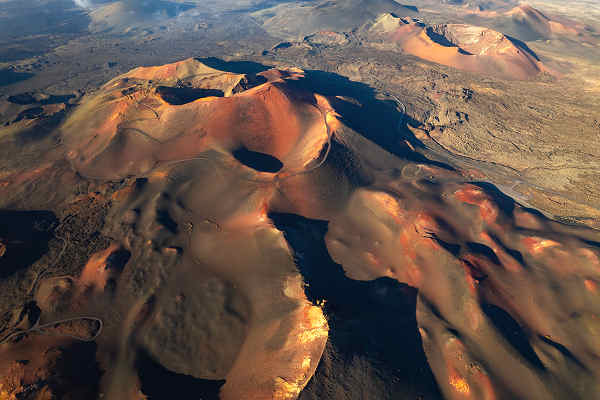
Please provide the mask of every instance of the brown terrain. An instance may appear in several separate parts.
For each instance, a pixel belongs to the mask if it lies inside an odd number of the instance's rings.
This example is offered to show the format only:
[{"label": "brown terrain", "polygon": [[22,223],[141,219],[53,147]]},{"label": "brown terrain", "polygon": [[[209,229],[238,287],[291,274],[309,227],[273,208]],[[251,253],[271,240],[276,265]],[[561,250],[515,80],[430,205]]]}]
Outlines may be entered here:
[{"label": "brown terrain", "polygon": [[[380,279],[417,289],[416,323],[435,382],[422,373],[406,390],[433,395],[439,390],[448,398],[548,398],[551,394],[592,398],[598,394],[597,344],[593,337],[600,326],[596,316],[600,260],[600,234],[590,229],[562,225],[512,201],[488,184],[472,183],[454,169],[422,159],[408,147],[403,157],[391,154],[345,123],[356,100],[320,91],[301,70],[266,70],[257,74],[223,72],[191,59],[159,67],[138,68],[107,83],[95,93],[86,97],[57,130],[75,174],[63,175],[64,186],[91,179],[98,189],[85,196],[110,207],[101,233],[109,247],[92,254],[80,274],[47,277],[42,269],[30,284],[30,301],[5,322],[0,369],[15,379],[13,390],[33,387],[56,396],[65,390],[77,398],[78,385],[68,383],[69,365],[56,350],[92,341],[97,348],[86,356],[98,365],[89,373],[102,376],[93,387],[110,398],[135,398],[139,392],[147,393],[147,357],[174,373],[187,375],[214,386],[222,399],[295,399],[315,372],[321,358],[333,356],[324,349],[329,334],[326,298],[308,300],[310,276],[319,273],[300,261],[306,257],[324,257],[332,266],[339,265],[350,280],[370,281]],[[46,168],[6,177],[2,191],[15,192],[25,181],[48,180],[63,163],[56,154]],[[313,224],[328,221],[327,231],[313,239],[294,232],[298,223]],[[84,199],[59,187],[68,209]],[[327,250],[320,256],[304,242],[319,239]],[[44,377],[56,362],[65,368],[56,372],[58,383]],[[43,349],[41,360],[27,351]],[[319,393],[320,387],[311,387],[306,396]],[[5,257],[14,250],[9,240]],[[56,256],[59,263],[65,247]]]},{"label": "brown terrain", "polygon": [[[590,399],[600,397],[600,112],[596,29],[576,15],[557,15],[509,0],[393,2],[321,1],[307,3],[246,1],[215,4],[222,16],[203,15],[191,2],[103,2],[86,11],[91,36],[54,36],[59,46],[39,58],[11,61],[0,78],[0,147],[0,400],[33,399],[397,399]],[[5,54],[29,54],[26,37]],[[185,58],[193,50],[206,58]]]},{"label": "brown terrain", "polygon": [[501,22],[504,29],[525,40],[531,40],[559,38],[565,38],[570,39],[584,45],[589,45],[598,41],[599,37],[595,29],[590,26],[562,16],[556,17],[550,17],[528,4],[523,3],[507,11],[501,12],[494,11],[490,12],[474,12],[475,15],[491,19],[496,23]]},{"label": "brown terrain", "polygon": [[416,20],[396,17],[391,14],[383,14],[368,26],[363,28],[367,36],[373,36],[386,46],[393,42],[400,51],[430,61],[471,72],[489,74],[512,79],[525,79],[533,77],[544,70],[542,63],[527,47],[515,42],[501,33],[485,28],[461,24],[448,24],[427,26]]},{"label": "brown terrain", "polygon": [[274,36],[292,40],[296,40],[320,30],[335,31],[346,31],[361,25],[383,13],[394,13],[404,16],[415,16],[419,13],[417,7],[404,6],[393,0],[326,0],[328,1],[286,2],[264,10],[260,10],[253,13],[253,17],[263,26],[266,31]]}]

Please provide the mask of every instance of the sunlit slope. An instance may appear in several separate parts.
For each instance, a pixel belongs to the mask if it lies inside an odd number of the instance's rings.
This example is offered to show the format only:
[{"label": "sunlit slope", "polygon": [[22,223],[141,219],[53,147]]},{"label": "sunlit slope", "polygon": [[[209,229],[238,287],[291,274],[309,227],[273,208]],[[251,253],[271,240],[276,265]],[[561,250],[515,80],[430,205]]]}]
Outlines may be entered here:
[{"label": "sunlit slope", "polygon": [[394,47],[403,52],[431,61],[466,71],[512,79],[530,79],[546,69],[535,55],[525,44],[510,38],[499,32],[481,27],[462,24],[454,24],[426,25],[417,20],[397,17],[391,14],[382,14],[377,19],[360,28],[364,35],[375,42],[384,41],[380,46]]}]

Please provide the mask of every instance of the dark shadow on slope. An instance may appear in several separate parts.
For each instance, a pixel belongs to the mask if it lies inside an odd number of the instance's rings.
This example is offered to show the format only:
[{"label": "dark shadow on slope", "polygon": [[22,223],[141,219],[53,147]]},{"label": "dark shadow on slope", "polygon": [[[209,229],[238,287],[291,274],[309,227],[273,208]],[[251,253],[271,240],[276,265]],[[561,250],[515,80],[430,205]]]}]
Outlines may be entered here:
[{"label": "dark shadow on slope", "polygon": [[173,399],[188,400],[219,400],[219,392],[221,387],[225,382],[224,380],[216,381],[210,380],[198,379],[188,375],[180,374],[170,371],[158,363],[153,359],[144,351],[139,351],[136,366],[141,384],[141,391],[151,400],[169,400]]},{"label": "dark shadow on slope", "polygon": [[363,83],[352,81],[345,77],[334,73],[314,70],[305,71],[306,79],[290,83],[299,85],[316,93],[326,96],[341,96],[356,99],[359,104],[334,97],[330,103],[340,115],[344,124],[398,157],[415,162],[433,165],[450,170],[455,169],[446,164],[428,159],[420,153],[412,150],[402,142],[406,139],[414,148],[427,148],[405,125],[417,126],[421,124],[404,113],[398,110],[398,104],[390,100],[380,100],[376,98],[376,91],[371,87]]},{"label": "dark shadow on slope", "polygon": [[436,32],[431,28],[433,27],[427,27],[426,32],[429,37],[436,43],[441,45],[445,47],[457,47],[455,44],[450,41],[444,36]]},{"label": "dark shadow on slope", "polygon": [[508,36],[506,36],[513,44],[519,48],[520,48],[529,54],[537,60],[535,61],[541,61],[540,59],[534,51],[530,48],[528,46],[526,43],[514,37]]},{"label": "dark shadow on slope", "polygon": [[106,261],[106,265],[105,269],[110,270],[114,270],[120,272],[125,268],[125,266],[131,257],[131,252],[123,248],[120,249],[113,252],[107,257]]},{"label": "dark shadow on slope", "polygon": [[492,322],[498,331],[523,357],[539,370],[544,370],[546,369],[531,346],[531,345],[527,336],[519,324],[503,309],[492,304],[482,304],[481,308],[482,310]]},{"label": "dark shadow on slope", "polygon": [[473,54],[461,48],[449,40],[444,36],[436,32],[430,27],[426,28],[426,33],[432,41],[445,47],[452,47],[457,48],[460,54],[469,55],[473,55]]},{"label": "dark shadow on slope", "polygon": [[37,122],[27,129],[20,132],[16,137],[16,143],[20,146],[25,146],[53,136],[57,137],[56,127],[58,127],[65,117],[67,111],[63,110],[52,115],[47,115],[36,108],[29,110],[27,114],[23,115],[19,114],[13,122],[16,122],[22,119],[37,119]]},{"label": "dark shadow on slope", "polygon": [[293,44],[289,42],[281,42],[272,48],[272,50],[285,49],[289,48],[293,46]]},{"label": "dark shadow on slope", "polygon": [[417,327],[415,311],[417,290],[390,279],[384,278],[369,282],[356,281],[346,277],[341,266],[333,261],[329,255],[324,240],[329,224],[325,221],[310,220],[293,214],[272,214],[270,216],[278,229],[282,231],[294,252],[296,263],[305,280],[307,297],[314,302],[326,300],[324,310],[328,320],[330,329],[327,349],[314,376],[300,395],[301,400],[339,398],[335,393],[344,393],[344,399],[379,400],[403,398],[442,398],[426,359]]},{"label": "dark shadow on slope", "polygon": [[505,194],[501,191],[494,185],[488,182],[470,182],[475,186],[477,186],[484,190],[487,194],[491,195],[499,208],[507,215],[512,216],[516,206],[516,202],[510,197]]},{"label": "dark shadow on slope", "polygon": [[34,104],[47,105],[52,104],[67,103],[71,99],[76,96],[72,94],[66,95],[54,95],[40,96],[30,92],[26,92],[8,97],[8,101],[14,104],[25,105]]},{"label": "dark shadow on slope", "polygon": [[55,215],[51,212],[47,211],[20,211],[0,210],[0,240],[6,247],[5,253],[0,259],[0,278],[5,278],[31,265],[35,262],[48,251],[48,243],[53,236],[53,232],[57,222]]},{"label": "dark shadow on slope", "polygon": [[600,242],[592,241],[593,240],[579,239],[581,240],[586,244],[591,247],[594,247],[600,250]]},{"label": "dark shadow on slope", "polygon": [[42,115],[44,111],[42,107],[33,107],[25,110],[20,113],[19,114],[14,121],[14,122],[18,122],[24,119],[34,119],[41,116]]},{"label": "dark shadow on slope", "polygon": [[486,258],[491,262],[499,266],[502,264],[497,255],[491,248],[486,245],[480,243],[472,242],[467,242],[466,247],[470,253],[475,254],[482,256]]},{"label": "dark shadow on slope", "polygon": [[539,218],[546,219],[547,217],[542,213],[538,210],[533,208],[525,207],[522,206],[523,210],[534,215]]},{"label": "dark shadow on slope", "polygon": [[529,268],[529,267],[520,251],[513,249],[505,245],[501,239],[498,236],[494,234],[490,234],[490,236],[495,243],[502,248],[502,250],[508,254],[516,260],[519,264],[525,268]]},{"label": "dark shadow on slope", "polygon": [[400,6],[408,9],[413,12],[418,13],[419,11],[418,7],[417,7],[413,5],[399,4]]},{"label": "dark shadow on slope", "polygon": [[267,82],[267,80],[264,76],[260,75],[252,74],[248,74],[243,78],[242,78],[238,84],[232,89],[232,93],[235,94],[240,93],[244,91],[263,84]]},{"label": "dark shadow on slope", "polygon": [[542,341],[558,350],[566,359],[572,362],[576,365],[582,369],[587,371],[588,369],[568,348],[561,344],[552,340],[547,336],[537,335]]},{"label": "dark shadow on slope", "polygon": [[441,239],[434,233],[429,233],[429,237],[448,252],[449,253],[456,257],[458,257],[460,253],[461,249],[461,245],[456,243],[452,243],[445,241]]},{"label": "dark shadow on slope", "polygon": [[218,70],[228,72],[240,74],[256,74],[267,70],[273,67],[266,66],[259,63],[248,61],[226,61],[213,57],[209,57],[207,58],[197,58],[197,60],[210,67]]},{"label": "dark shadow on slope", "polygon": [[241,147],[233,151],[234,158],[243,164],[258,171],[273,173],[277,172],[283,168],[283,163],[276,158],[268,154],[252,151],[244,147]]},{"label": "dark shadow on slope", "polygon": [[178,234],[179,230],[177,223],[171,216],[168,209],[158,209],[156,215],[156,221],[163,227],[168,231],[173,234]]},{"label": "dark shadow on slope", "polygon": [[0,69],[0,87],[5,86],[22,81],[29,79],[34,76],[34,74],[25,72],[17,72],[12,69]]},{"label": "dark shadow on slope", "polygon": [[327,159],[328,166],[336,170],[339,176],[344,176],[353,187],[363,187],[372,185],[374,182],[374,178],[363,168],[360,165],[352,151],[347,147],[340,143],[334,138],[331,142],[329,152]]},{"label": "dark shadow on slope", "polygon": [[163,100],[172,105],[183,105],[205,97],[223,97],[224,95],[223,90],[185,87],[175,87],[157,86],[156,91]]},{"label": "dark shadow on slope", "polygon": [[[76,342],[69,345],[51,350],[59,352],[57,359],[53,363],[49,378],[45,383],[50,387],[53,394],[58,399],[93,399],[97,398],[99,391],[99,383],[103,373],[96,359],[97,345],[95,342]],[[34,397],[22,397],[28,399]]]},{"label": "dark shadow on slope", "polygon": [[482,310],[495,326],[498,332],[502,334],[505,339],[529,362],[539,370],[545,370],[545,368],[530,344],[527,336],[521,327],[510,315],[510,314],[501,308],[491,304],[482,304]]},{"label": "dark shadow on slope", "polygon": [[[343,122],[358,133],[377,144],[396,156],[414,162],[432,165],[449,170],[455,170],[450,165],[440,162],[428,159],[420,153],[412,150],[403,143],[404,139],[414,147],[424,149],[425,145],[413,135],[406,125],[419,126],[420,123],[398,109],[398,104],[390,100],[380,100],[376,98],[376,91],[371,87],[363,83],[352,81],[347,78],[337,74],[318,70],[305,70],[305,79],[287,81],[287,85],[312,92],[331,97],[331,103],[337,113],[341,115]],[[258,63],[242,61],[228,62],[215,58],[197,59],[213,68],[228,72],[254,74],[273,68]],[[341,99],[334,96],[348,97],[356,100],[358,104]]]}]

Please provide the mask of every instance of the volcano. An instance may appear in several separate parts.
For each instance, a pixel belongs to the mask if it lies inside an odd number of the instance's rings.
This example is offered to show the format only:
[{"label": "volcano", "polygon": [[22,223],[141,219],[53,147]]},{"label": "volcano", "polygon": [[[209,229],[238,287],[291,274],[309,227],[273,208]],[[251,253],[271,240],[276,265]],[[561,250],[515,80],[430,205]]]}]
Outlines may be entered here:
[{"label": "volcano", "polygon": [[[359,101],[319,86],[306,71],[297,68],[273,69],[248,63],[238,66],[193,58],[160,67],[139,67],[106,83],[99,90],[85,95],[57,130],[65,153],[54,153],[56,165],[67,162],[72,171],[65,182],[54,181],[48,192],[68,190],[60,185],[89,182],[94,188],[64,200],[70,213],[82,201],[99,202],[105,210],[94,237],[103,236],[102,246],[84,259],[78,273],[49,276],[42,274],[31,284],[31,302],[8,319],[0,340],[0,374],[18,383],[16,392],[33,389],[65,398],[162,398],[258,399],[337,398],[335,393],[350,393],[365,399],[413,397],[462,399],[598,397],[598,301],[600,278],[600,235],[593,229],[561,224],[517,203],[490,184],[473,181],[452,167],[421,157],[407,139],[401,151],[382,147],[352,119],[363,111]],[[442,26],[432,32],[460,42],[465,52],[494,56],[501,50],[471,39],[473,32],[460,26]],[[25,177],[7,177],[0,190],[17,192]],[[89,366],[79,384],[73,367],[82,363]],[[398,22],[400,27],[432,34],[416,24]],[[41,180],[52,180],[48,167],[37,172]],[[74,233],[65,234],[63,255]],[[383,382],[370,388],[360,382]],[[12,253],[10,240],[3,252]],[[48,231],[61,232],[54,224]]]},{"label": "volcano", "polygon": [[360,31],[370,40],[376,43],[383,41],[383,46],[388,46],[423,59],[470,72],[497,76],[510,79],[531,79],[546,69],[537,56],[523,43],[516,39],[507,36],[499,32],[486,28],[463,24],[447,24],[427,25],[415,18],[401,18],[391,14],[382,14],[376,20],[363,26]]}]

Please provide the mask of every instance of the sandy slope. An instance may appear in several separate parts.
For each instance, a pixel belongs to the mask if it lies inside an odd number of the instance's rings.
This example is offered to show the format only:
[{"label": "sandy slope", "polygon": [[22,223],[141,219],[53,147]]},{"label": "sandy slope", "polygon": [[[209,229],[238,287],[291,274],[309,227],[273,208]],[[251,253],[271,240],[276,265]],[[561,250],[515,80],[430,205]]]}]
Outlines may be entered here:
[{"label": "sandy slope", "polygon": [[461,24],[448,24],[428,26],[416,20],[405,18],[399,18],[391,14],[382,14],[373,22],[362,27],[362,31],[369,37],[374,39],[381,38],[396,44],[397,48],[404,52],[424,59],[470,72],[493,75],[511,79],[531,79],[545,69],[532,52],[525,46],[499,32],[480,27]]},{"label": "sandy slope", "polygon": [[522,4],[504,13],[503,15],[511,18],[515,29],[521,33],[520,37],[526,40],[546,39],[559,38],[570,39],[585,43],[593,43],[598,41],[598,35],[594,36],[594,29],[591,27],[568,18],[559,16],[549,16],[537,9],[527,4]]}]

